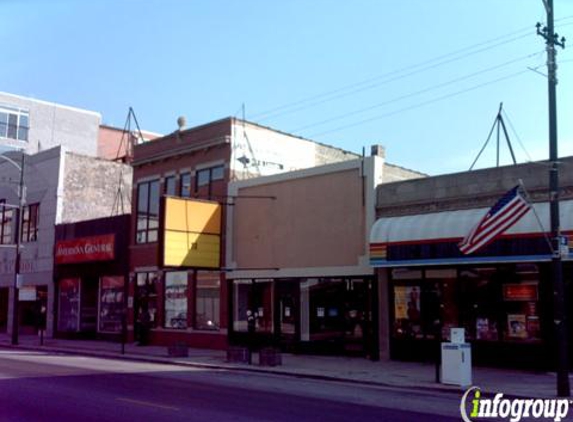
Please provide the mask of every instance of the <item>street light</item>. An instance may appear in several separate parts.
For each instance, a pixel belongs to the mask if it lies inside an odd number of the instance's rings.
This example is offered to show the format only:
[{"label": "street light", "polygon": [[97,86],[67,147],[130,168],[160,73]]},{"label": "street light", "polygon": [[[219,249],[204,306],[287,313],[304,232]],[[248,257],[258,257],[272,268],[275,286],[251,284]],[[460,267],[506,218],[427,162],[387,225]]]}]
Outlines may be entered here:
[{"label": "street light", "polygon": [[18,169],[19,173],[18,200],[18,205],[16,211],[15,223],[16,228],[15,233],[15,247],[16,247],[14,267],[13,299],[12,308],[12,322],[11,345],[18,345],[18,306],[19,280],[21,253],[21,243],[20,239],[21,225],[21,220],[22,212],[25,200],[24,195],[24,172],[25,154],[22,150],[21,164],[19,164],[7,156],[0,154],[0,158],[11,164]]}]

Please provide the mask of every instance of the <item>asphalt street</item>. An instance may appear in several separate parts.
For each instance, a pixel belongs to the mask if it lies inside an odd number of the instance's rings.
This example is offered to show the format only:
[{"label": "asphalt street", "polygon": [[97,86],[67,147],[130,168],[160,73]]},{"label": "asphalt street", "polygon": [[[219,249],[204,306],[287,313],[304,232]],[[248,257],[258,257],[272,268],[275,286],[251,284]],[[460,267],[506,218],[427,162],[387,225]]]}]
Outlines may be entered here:
[{"label": "asphalt street", "polygon": [[0,422],[131,421],[160,422],[193,421],[329,421],[459,421],[459,397],[439,397],[428,393],[293,378],[260,374],[247,374],[221,370],[206,370],[137,362],[0,349]]}]

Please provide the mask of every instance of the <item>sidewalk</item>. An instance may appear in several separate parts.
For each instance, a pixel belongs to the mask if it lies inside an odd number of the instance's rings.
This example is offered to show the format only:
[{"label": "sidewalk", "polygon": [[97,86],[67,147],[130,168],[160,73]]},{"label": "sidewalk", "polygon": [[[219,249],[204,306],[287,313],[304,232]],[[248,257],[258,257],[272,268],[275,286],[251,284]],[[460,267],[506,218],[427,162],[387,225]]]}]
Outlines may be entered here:
[{"label": "sidewalk", "polygon": [[[109,358],[117,358],[216,369],[270,373],[307,378],[352,382],[365,384],[439,392],[462,393],[466,389],[435,383],[435,366],[431,364],[410,362],[384,361],[374,362],[361,358],[318,356],[283,354],[283,365],[276,367],[263,367],[256,365],[258,357],[254,356],[253,365],[226,363],[226,352],[221,350],[189,349],[189,357],[183,358],[169,357],[165,346],[148,346],[140,347],[133,344],[125,344],[125,355],[121,355],[121,344],[104,341],[45,339],[42,347],[37,336],[20,336],[18,349],[70,353]],[[473,385],[478,386],[486,393],[495,393],[500,392],[510,396],[528,397],[555,397],[555,374],[478,367],[473,369]],[[0,334],[0,347],[11,347],[9,335]]]}]

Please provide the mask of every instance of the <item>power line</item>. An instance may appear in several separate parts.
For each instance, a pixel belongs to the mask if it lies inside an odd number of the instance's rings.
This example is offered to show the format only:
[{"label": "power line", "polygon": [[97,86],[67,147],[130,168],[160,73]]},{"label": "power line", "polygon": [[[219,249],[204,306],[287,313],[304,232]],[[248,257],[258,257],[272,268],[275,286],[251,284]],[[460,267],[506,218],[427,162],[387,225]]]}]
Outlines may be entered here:
[{"label": "power line", "polygon": [[409,98],[423,94],[434,90],[466,80],[483,74],[535,56],[540,53],[533,53],[484,69],[455,79],[413,92],[364,108],[352,112],[341,114],[315,123],[309,124],[290,131],[296,133],[314,127],[359,114],[387,105]]},{"label": "power line", "polygon": [[[467,54],[468,50],[472,50],[486,45],[491,44],[503,39],[514,36],[518,34],[523,34],[526,30],[528,31],[532,28],[526,28],[479,43],[438,56],[423,62],[405,67],[356,83],[350,84],[337,89],[325,92],[293,102],[282,105],[263,112],[254,114],[251,118],[258,118],[269,115],[281,110],[288,108],[320,98],[358,87],[402,72],[413,68],[422,67],[435,62],[441,61],[450,57],[464,53]],[[503,42],[505,43],[513,41],[514,39]],[[525,34],[521,36],[524,37],[531,34]],[[493,48],[498,45],[490,47]]]},{"label": "power line", "polygon": [[529,72],[529,70],[524,70],[499,78],[461,90],[423,102],[394,111],[356,122],[351,124],[345,125],[329,130],[309,135],[310,138],[336,132],[341,130],[362,125],[370,122],[395,115],[407,111],[418,108],[460,95],[490,85],[512,78],[516,77],[525,73]]},{"label": "power line", "polygon": [[[486,47],[460,55],[458,52],[443,56],[418,64],[402,68],[365,81],[354,84],[329,92],[328,92],[275,109],[275,112],[267,112],[252,116],[262,121],[293,113],[319,105],[328,102],[343,98],[365,91],[399,80],[442,66],[458,61],[470,56],[475,55],[529,36],[532,34],[525,34],[520,36]],[[444,59],[457,53],[458,55],[446,60]]]},{"label": "power line", "polygon": [[[409,76],[465,58],[532,35],[530,27],[525,27],[521,29],[486,41],[445,54],[423,62],[409,66],[372,78],[329,91],[276,107],[266,111],[249,116],[250,119],[258,119],[262,121],[287,114],[293,113],[331,101],[351,95],[383,85]],[[573,19],[573,15],[559,19],[563,21]],[[496,44],[490,45],[484,48],[479,48],[492,43]],[[410,71],[404,75],[399,74],[405,71]],[[573,23],[562,25],[563,26],[573,25]],[[449,58],[456,55],[460,57]],[[379,81],[385,78],[391,78],[385,80]],[[512,36],[514,38],[505,39]],[[501,40],[505,41],[496,43]],[[417,70],[412,69],[422,68]]]}]

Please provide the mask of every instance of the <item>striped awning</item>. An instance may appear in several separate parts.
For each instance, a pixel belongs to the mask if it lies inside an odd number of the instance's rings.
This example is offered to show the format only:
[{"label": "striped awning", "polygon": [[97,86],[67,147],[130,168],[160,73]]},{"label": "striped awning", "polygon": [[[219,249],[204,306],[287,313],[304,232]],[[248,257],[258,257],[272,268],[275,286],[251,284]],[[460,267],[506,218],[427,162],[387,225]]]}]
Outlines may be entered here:
[{"label": "striped awning", "polygon": [[[443,242],[460,242],[485,214],[490,208],[449,211],[415,215],[381,218],[376,221],[370,232],[370,261],[373,266],[417,265],[432,263],[446,264],[451,263],[485,261],[490,262],[497,257],[484,257],[477,255],[447,257],[439,262],[435,260],[416,259],[408,264],[405,259],[399,263],[389,259],[389,251],[393,246],[402,245],[429,244]],[[543,233],[548,233],[550,229],[549,203],[538,203],[520,220],[502,235],[499,239],[518,238],[535,236],[541,237]],[[560,201],[561,232],[568,235],[573,234],[573,200]],[[510,257],[506,256],[499,259],[516,261],[550,259],[550,255],[542,257],[536,256],[518,256]]]}]

